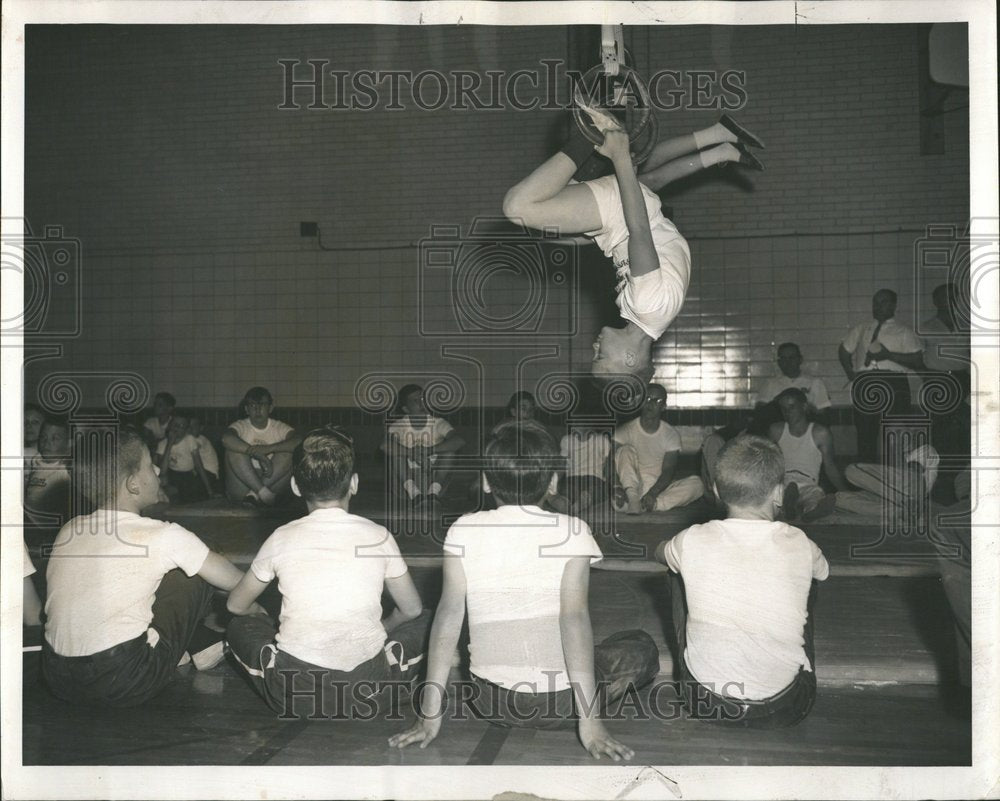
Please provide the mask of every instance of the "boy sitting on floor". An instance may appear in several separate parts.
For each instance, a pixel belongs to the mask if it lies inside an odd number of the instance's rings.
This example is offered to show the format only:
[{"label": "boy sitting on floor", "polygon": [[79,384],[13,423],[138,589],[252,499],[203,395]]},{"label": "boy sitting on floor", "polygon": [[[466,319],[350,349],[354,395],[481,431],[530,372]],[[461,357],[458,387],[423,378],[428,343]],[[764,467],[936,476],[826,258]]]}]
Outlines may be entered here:
[{"label": "boy sitting on floor", "polygon": [[172,501],[187,503],[208,499],[213,493],[213,487],[201,458],[199,443],[189,431],[189,418],[176,413],[170,421],[166,437],[157,444],[155,463],[160,471],[163,488]]},{"label": "boy sitting on floor", "polygon": [[199,624],[210,611],[214,587],[228,591],[237,585],[243,573],[220,555],[212,552],[196,535],[174,523],[139,516],[142,510],[158,502],[160,483],[140,430],[123,426],[113,449],[88,463],[75,465],[83,493],[99,507],[93,514],[72,519],[60,531],[47,567],[47,591],[43,670],[52,693],[67,701],[122,707],[141,704],[162,691],[187,651],[198,669],[208,669],[223,658],[221,638]]},{"label": "boy sitting on floor", "polygon": [[248,390],[240,406],[247,416],[231,424],[222,437],[226,463],[226,493],[231,501],[240,501],[251,507],[272,506],[289,486],[292,466],[292,454],[302,440],[290,425],[269,417],[273,407],[273,398],[268,389],[258,386]]},{"label": "boy sitting on floor", "polygon": [[[347,511],[360,483],[354,469],[353,443],[346,434],[332,427],[311,431],[302,442],[302,454],[293,469],[292,490],[306,500],[308,515],[276,529],[261,547],[245,577],[229,597],[228,608],[236,616],[227,628],[230,647],[265,702],[275,711],[290,716],[294,697],[313,703],[306,716],[342,717],[350,711],[343,703],[373,698],[392,683],[413,680],[422,660],[431,615],[423,612],[420,598],[393,536],[384,527]],[[282,598],[278,627],[269,617],[254,615],[255,601],[275,578]],[[383,618],[381,602],[384,586],[397,606]]]},{"label": "boy sitting on floor", "polygon": [[728,442],[720,451],[716,467],[716,493],[727,508],[728,518],[690,527],[657,547],[656,558],[682,577],[683,583],[672,574],[671,592],[685,704],[693,717],[754,728],[774,728],[794,725],[806,717],[815,701],[816,686],[810,605],[812,580],[825,580],[830,571],[821,550],[798,529],[774,520],[783,493],[784,465],[778,445],[762,437],[742,435]]},{"label": "boy sitting on floor", "polygon": [[71,449],[68,425],[64,418],[49,417],[42,423],[38,443],[38,451],[30,460],[25,481],[24,504],[26,522],[39,529],[48,530],[53,534],[64,524],[70,511],[70,471]]},{"label": "boy sitting on floor", "polygon": [[650,636],[641,630],[618,632],[594,647],[588,605],[589,565],[603,557],[585,522],[542,510],[537,503],[555,488],[558,457],[554,440],[544,431],[510,424],[501,428],[486,449],[485,487],[495,495],[499,508],[465,515],[450,528],[444,546],[443,590],[432,627],[427,680],[420,703],[420,718],[414,727],[390,738],[389,744],[400,748],[415,742],[424,748],[438,735],[444,710],[444,690],[468,607],[471,671],[486,710],[487,719],[502,726],[541,728],[576,727],[583,745],[592,756],[630,759],[634,752],[608,734],[599,715],[629,690],[651,681],[659,669],[658,651]]}]

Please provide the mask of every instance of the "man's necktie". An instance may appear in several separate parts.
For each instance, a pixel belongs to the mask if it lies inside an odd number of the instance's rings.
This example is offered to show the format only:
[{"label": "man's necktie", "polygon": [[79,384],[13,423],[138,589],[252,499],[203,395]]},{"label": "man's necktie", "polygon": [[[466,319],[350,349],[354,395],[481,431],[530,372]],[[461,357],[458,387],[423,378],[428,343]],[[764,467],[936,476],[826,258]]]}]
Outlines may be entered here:
[{"label": "man's necktie", "polygon": [[[877,339],[884,321],[878,321],[870,340],[870,344],[876,341]],[[870,365],[873,360],[870,354],[866,352],[864,364],[866,367]]]}]

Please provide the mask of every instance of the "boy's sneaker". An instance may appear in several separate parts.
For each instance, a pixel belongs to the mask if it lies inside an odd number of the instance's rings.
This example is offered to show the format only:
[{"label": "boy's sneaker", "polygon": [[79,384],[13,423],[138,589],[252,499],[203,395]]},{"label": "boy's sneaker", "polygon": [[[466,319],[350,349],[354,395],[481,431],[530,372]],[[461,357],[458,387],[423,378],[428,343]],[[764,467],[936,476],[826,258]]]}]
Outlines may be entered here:
[{"label": "boy's sneaker", "polygon": [[208,670],[216,666],[223,660],[225,653],[225,642],[221,640],[191,655],[191,660],[197,670],[202,671]]}]

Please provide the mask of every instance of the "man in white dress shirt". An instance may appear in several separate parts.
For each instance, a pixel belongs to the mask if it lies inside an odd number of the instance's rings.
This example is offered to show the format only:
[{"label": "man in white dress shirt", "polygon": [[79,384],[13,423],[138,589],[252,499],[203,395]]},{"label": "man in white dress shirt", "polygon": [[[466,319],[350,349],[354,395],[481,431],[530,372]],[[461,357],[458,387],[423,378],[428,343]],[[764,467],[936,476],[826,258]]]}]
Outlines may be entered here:
[{"label": "man in white dress shirt", "polygon": [[[878,463],[881,455],[881,425],[886,418],[909,414],[911,407],[909,374],[923,367],[922,344],[913,330],[894,319],[897,302],[896,293],[888,289],[879,289],[872,298],[872,320],[855,326],[840,344],[838,354],[841,365],[850,381],[876,381],[887,389],[890,397],[888,409],[881,410],[877,391],[872,393],[871,403],[867,403],[866,393],[863,387],[853,387],[854,418],[857,434],[859,462]],[[879,373],[877,378],[866,374]]]}]

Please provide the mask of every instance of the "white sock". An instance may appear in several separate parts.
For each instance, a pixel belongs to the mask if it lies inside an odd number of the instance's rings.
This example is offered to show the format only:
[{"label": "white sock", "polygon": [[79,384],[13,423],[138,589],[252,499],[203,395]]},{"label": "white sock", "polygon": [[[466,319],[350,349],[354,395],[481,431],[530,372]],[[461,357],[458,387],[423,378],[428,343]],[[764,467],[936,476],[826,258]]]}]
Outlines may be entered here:
[{"label": "white sock", "polygon": [[737,138],[720,124],[716,123],[710,127],[693,132],[693,136],[698,150],[726,141],[737,141]]},{"label": "white sock", "polygon": [[703,168],[707,168],[723,162],[732,161],[739,161],[740,153],[734,146],[728,143],[723,143],[699,152],[698,157]]},{"label": "white sock", "polygon": [[414,481],[411,479],[407,479],[403,486],[411,500],[421,493],[420,492]]},{"label": "white sock", "polygon": [[437,482],[433,482],[429,487],[428,494],[435,495],[439,494],[442,490],[441,484]]},{"label": "white sock", "polygon": [[256,494],[261,501],[267,504],[272,504],[276,500],[276,496],[268,487],[262,487]]}]

